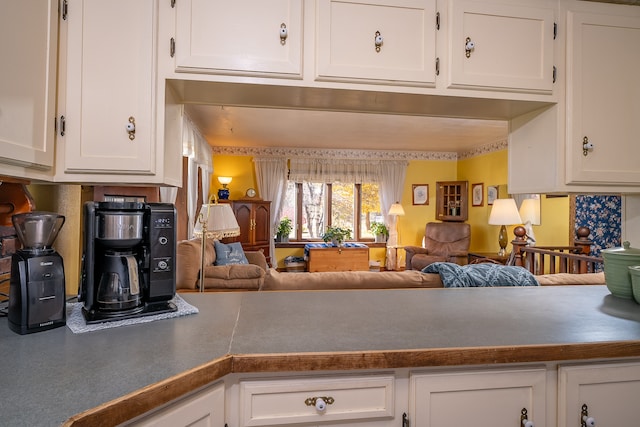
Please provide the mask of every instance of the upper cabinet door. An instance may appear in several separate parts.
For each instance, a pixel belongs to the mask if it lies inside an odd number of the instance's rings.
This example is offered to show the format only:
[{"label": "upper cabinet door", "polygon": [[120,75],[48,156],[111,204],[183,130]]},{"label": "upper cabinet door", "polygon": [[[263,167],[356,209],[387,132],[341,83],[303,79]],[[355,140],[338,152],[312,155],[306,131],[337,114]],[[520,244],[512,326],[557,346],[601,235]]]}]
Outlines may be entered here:
[{"label": "upper cabinet door", "polygon": [[279,75],[291,78],[302,75],[302,12],[303,8],[301,0],[275,0],[263,1],[241,0],[183,0],[177,2],[177,23],[175,45],[175,57],[176,71],[228,74],[263,75]]},{"label": "upper cabinet door", "polygon": [[57,60],[58,4],[57,0],[47,1],[13,1],[3,2],[0,18],[0,53],[2,60],[0,86],[0,162],[40,169],[52,169],[54,159],[56,74]]},{"label": "upper cabinet door", "polygon": [[435,0],[343,0],[317,1],[317,32],[316,36],[317,56],[317,80],[333,80],[337,81],[366,80],[372,83],[435,87],[436,65],[436,21]]},{"label": "upper cabinet door", "polygon": [[69,15],[66,22],[67,37],[64,41],[66,50],[66,74],[61,82],[61,87],[66,87],[65,106],[60,113],[66,120],[66,133],[59,138],[64,164],[61,168],[67,174],[88,172],[110,174],[116,173],[153,174],[156,166],[155,101],[156,74],[154,70],[155,48],[153,35],[156,18],[155,1],[147,0],[69,0]]},{"label": "upper cabinet door", "polygon": [[[640,74],[640,7],[627,7],[627,14],[617,16],[579,12],[569,12],[568,44],[567,109],[567,182],[571,184],[578,183],[636,185],[640,182],[640,149],[637,126],[640,115],[640,85],[638,81]],[[582,149],[585,138],[588,145]]]},{"label": "upper cabinet door", "polygon": [[450,68],[449,87],[486,88],[494,90],[539,93],[551,93],[553,88],[554,11],[550,9],[472,1],[452,0],[449,15],[450,36],[449,41]]}]

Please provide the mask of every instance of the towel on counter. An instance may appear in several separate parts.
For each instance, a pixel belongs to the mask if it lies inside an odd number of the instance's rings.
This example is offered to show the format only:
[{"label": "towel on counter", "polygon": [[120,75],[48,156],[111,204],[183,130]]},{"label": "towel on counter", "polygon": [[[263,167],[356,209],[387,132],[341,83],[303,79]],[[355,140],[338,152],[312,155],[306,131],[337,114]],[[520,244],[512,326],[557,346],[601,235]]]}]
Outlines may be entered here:
[{"label": "towel on counter", "polygon": [[157,320],[166,319],[198,313],[198,308],[193,306],[187,302],[177,294],[171,300],[176,306],[178,311],[121,320],[116,320],[93,324],[87,324],[82,313],[82,309],[83,303],[67,303],[67,317],[66,324],[72,332],[77,334],[128,325],[151,322]]},{"label": "towel on counter", "polygon": [[439,273],[445,288],[466,287],[485,287],[508,286],[540,286],[534,275],[524,268],[516,266],[507,266],[489,263],[473,264],[461,266],[454,263],[446,262],[436,262],[425,267],[421,272],[428,273]]}]

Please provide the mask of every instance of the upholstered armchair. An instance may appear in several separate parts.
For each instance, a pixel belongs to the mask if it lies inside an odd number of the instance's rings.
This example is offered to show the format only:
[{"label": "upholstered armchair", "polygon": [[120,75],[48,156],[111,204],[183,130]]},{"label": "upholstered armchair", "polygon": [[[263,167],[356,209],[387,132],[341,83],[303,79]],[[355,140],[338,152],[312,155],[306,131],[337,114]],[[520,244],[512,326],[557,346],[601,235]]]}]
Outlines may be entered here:
[{"label": "upholstered armchair", "polygon": [[457,222],[431,222],[426,224],[424,242],[424,247],[408,246],[404,248],[406,252],[406,270],[421,270],[428,265],[437,262],[452,262],[461,265],[467,264],[471,230],[469,224]]}]

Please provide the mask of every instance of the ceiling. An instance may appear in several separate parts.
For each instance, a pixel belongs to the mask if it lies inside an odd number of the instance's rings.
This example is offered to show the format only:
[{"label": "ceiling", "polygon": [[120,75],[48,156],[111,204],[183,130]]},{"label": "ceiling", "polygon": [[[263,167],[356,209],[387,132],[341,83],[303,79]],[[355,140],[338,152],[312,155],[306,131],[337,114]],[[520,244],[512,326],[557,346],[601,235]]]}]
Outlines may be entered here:
[{"label": "ceiling", "polygon": [[270,147],[390,150],[408,150],[454,152],[461,153],[486,144],[506,140],[508,132],[508,123],[504,120],[492,120],[434,117],[419,115],[332,111],[216,105],[186,104],[185,110],[210,145],[229,147]]}]

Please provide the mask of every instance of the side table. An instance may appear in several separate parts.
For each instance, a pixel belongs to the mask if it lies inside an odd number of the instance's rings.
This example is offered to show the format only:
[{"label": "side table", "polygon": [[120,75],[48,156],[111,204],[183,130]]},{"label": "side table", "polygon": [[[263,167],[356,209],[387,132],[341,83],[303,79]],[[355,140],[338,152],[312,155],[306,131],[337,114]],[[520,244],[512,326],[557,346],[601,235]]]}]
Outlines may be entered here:
[{"label": "side table", "polygon": [[468,263],[472,263],[475,259],[490,259],[498,262],[501,264],[505,265],[509,259],[510,254],[502,255],[498,255],[497,252],[468,252]]}]

